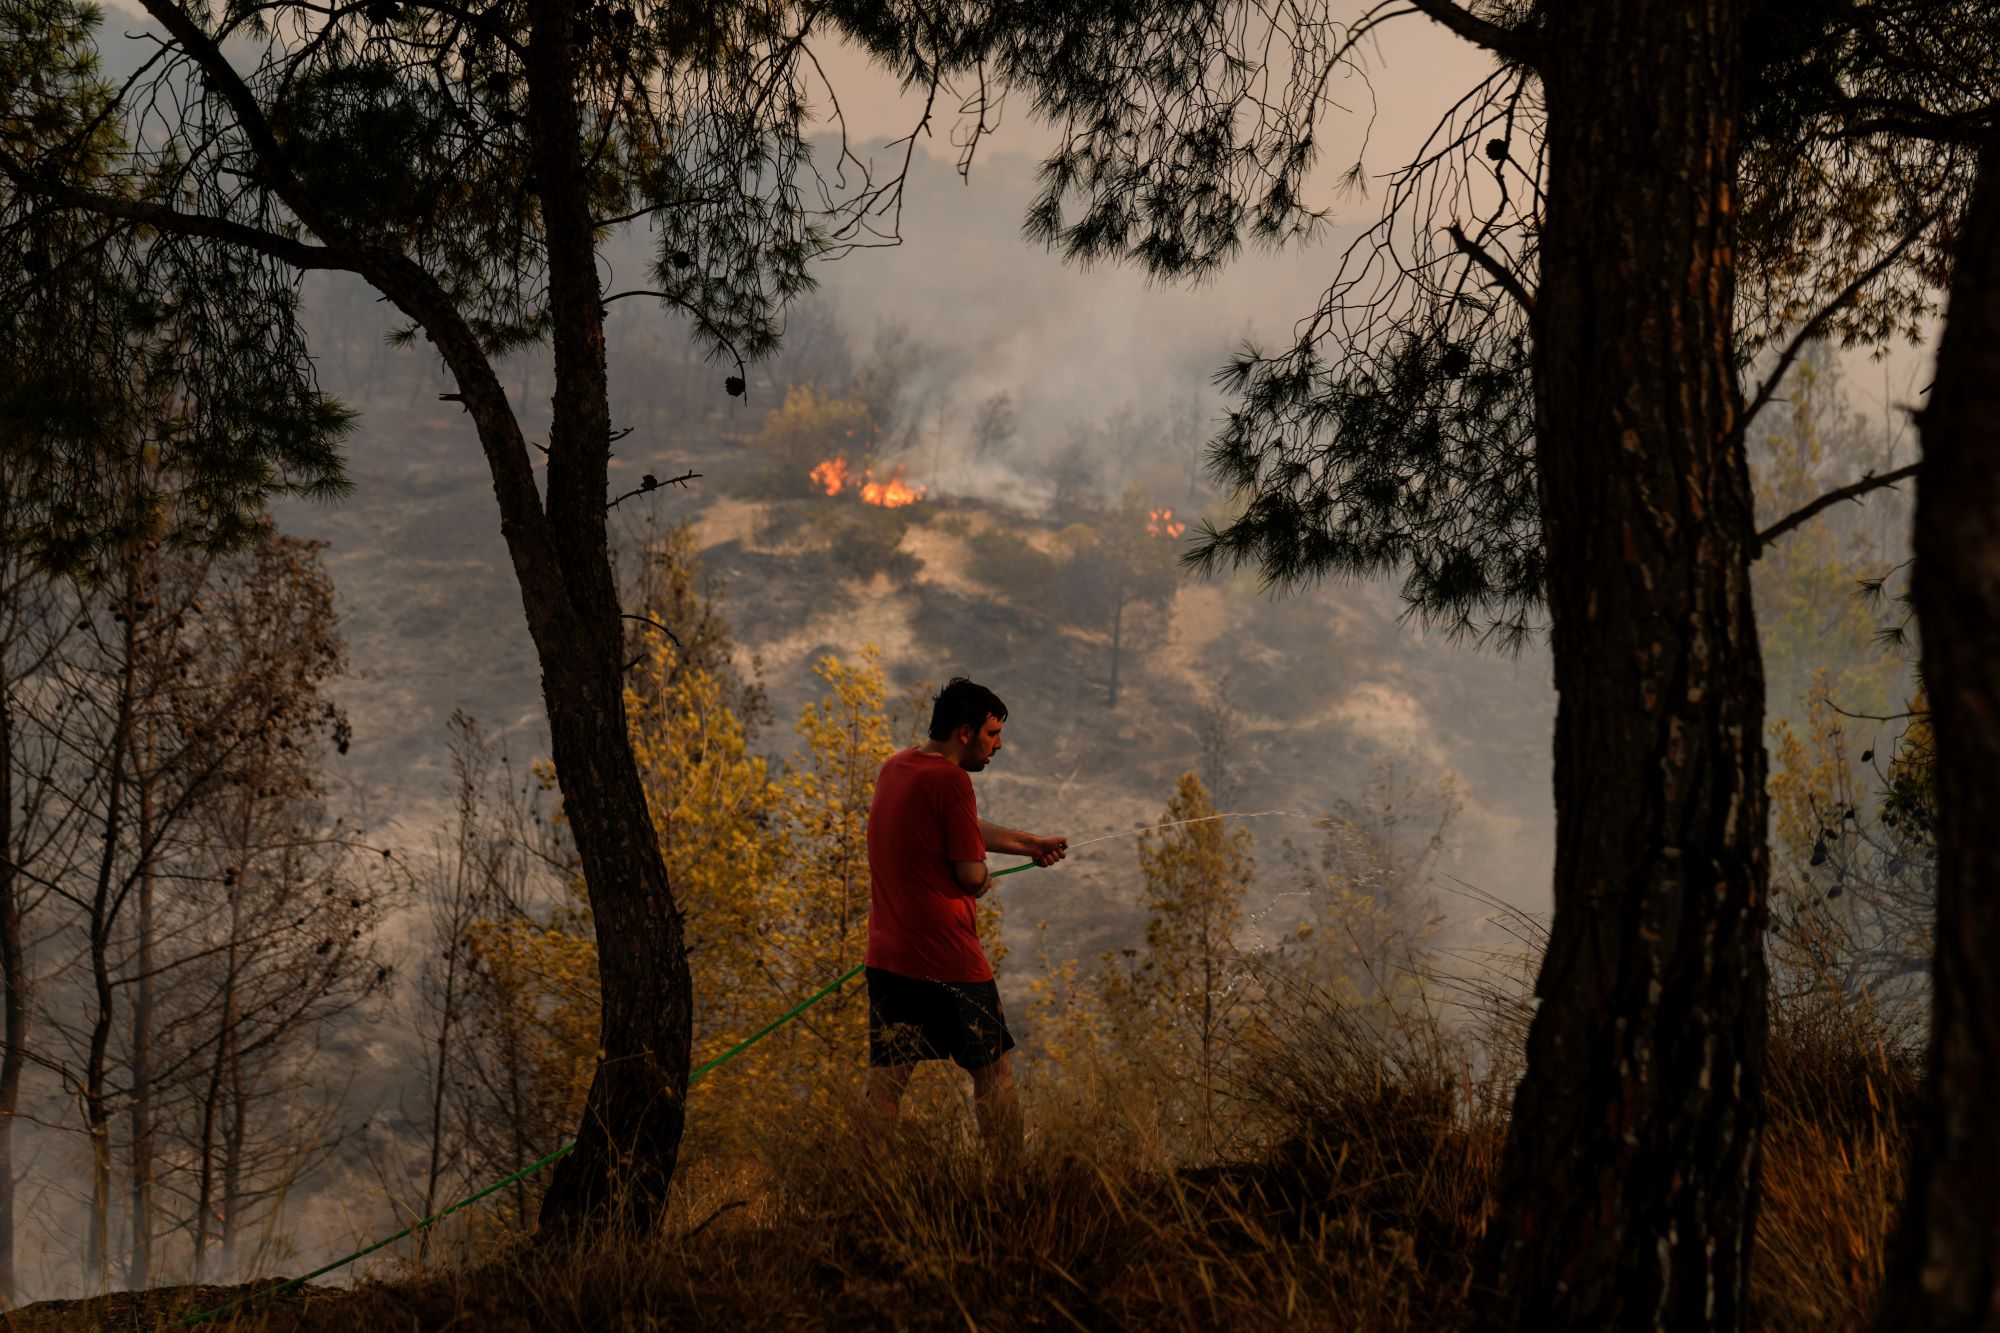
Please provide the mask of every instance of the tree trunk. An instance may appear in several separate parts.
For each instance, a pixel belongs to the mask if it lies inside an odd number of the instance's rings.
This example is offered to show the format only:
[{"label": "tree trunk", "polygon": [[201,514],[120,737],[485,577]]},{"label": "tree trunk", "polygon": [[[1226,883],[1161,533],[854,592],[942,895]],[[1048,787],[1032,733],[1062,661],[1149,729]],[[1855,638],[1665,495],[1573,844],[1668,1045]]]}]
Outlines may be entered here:
[{"label": "tree trunk", "polygon": [[4,986],[4,1016],[0,1018],[0,1092],[0,1309],[12,1308],[18,1296],[14,1258],[15,1166],[12,1154],[12,1121],[18,1108],[28,1026],[29,994],[19,878],[16,873],[17,840],[15,822],[13,698],[8,664],[0,660],[0,986]]},{"label": "tree trunk", "polygon": [[[215,1206],[214,1191],[216,1176],[216,1144],[225,1048],[223,1035],[218,1032],[214,1058],[210,1065],[202,1102],[196,1168],[197,1180],[192,1262],[192,1281],[199,1285],[207,1274],[208,1251]],[[227,1026],[233,1013],[233,983],[227,982],[223,1003],[223,1023]]]},{"label": "tree trunk", "polygon": [[1972,201],[1960,232],[1955,276],[1929,404],[1920,417],[1923,452],[1918,479],[1913,586],[1934,735],[1938,838],[1937,924],[1933,936],[1932,1036],[1917,1150],[1876,1327],[1883,1330],[2000,1330],[2000,1140],[1993,1134],[1991,1104],[2000,1068],[2000,910],[1993,897],[2000,880],[2000,686],[1994,663],[2000,659],[2000,140],[1983,149]]},{"label": "tree trunk", "polygon": [[1122,623],[1125,600],[1121,595],[1114,604],[1114,615],[1110,638],[1111,642],[1110,667],[1107,707],[1115,711],[1118,700],[1122,644]]},{"label": "tree trunk", "polygon": [[[219,1001],[220,1023],[216,1033],[214,1057],[210,1065],[203,1097],[198,1147],[198,1174],[192,1279],[198,1284],[206,1274],[211,1228],[220,1221],[226,1235],[228,1223],[227,1205],[218,1213],[216,1197],[218,1178],[218,1138],[225,1096],[224,1081],[229,1068],[241,1011],[238,986],[242,968],[240,953],[243,919],[242,904],[243,882],[248,869],[239,858],[237,874],[225,876],[230,922],[224,961],[223,989]],[[224,1264],[227,1272],[228,1255],[225,1251]],[[241,846],[233,854],[242,857]]]},{"label": "tree trunk", "polygon": [[[462,793],[461,822],[447,928],[444,984],[439,1004],[430,1105],[430,1139],[424,1200],[419,1216],[428,1217],[436,1212],[444,1165],[445,1111],[450,1088],[453,1036],[460,1004],[458,973],[470,921],[466,903],[467,865],[473,853],[470,843],[471,803],[469,794]],[[416,1257],[420,1266],[424,1263],[434,1228],[426,1228],[417,1234]]]},{"label": "tree trunk", "polygon": [[120,899],[113,886],[119,849],[124,833],[124,806],[129,769],[132,713],[135,700],[137,643],[135,572],[127,567],[122,600],[123,630],[117,715],[108,763],[110,771],[96,880],[87,928],[89,961],[94,1001],[83,1082],[85,1129],[90,1155],[89,1198],[85,1240],[84,1275],[95,1291],[105,1289],[108,1280],[111,1177],[109,1050],[115,1010],[115,993],[111,969],[111,944]]},{"label": "tree trunk", "polygon": [[227,1121],[223,1139],[221,1220],[221,1265],[224,1272],[233,1276],[238,1272],[239,1245],[242,1235],[244,1180],[244,1165],[249,1097],[245,1079],[240,1029],[232,1024],[228,1031],[228,1060]]},{"label": "tree trunk", "polygon": [[562,586],[552,590],[523,586],[524,600],[555,599],[563,612],[560,631],[537,641],[556,769],[595,921],[601,994],[600,1055],[573,1152],[557,1166],[540,1215],[554,1235],[613,1224],[641,1235],[658,1226],[681,1140],[691,1051],[692,994],[683,931],[629,741],[625,709],[620,608],[609,556],[606,515],[610,428],[602,298],[586,181],[582,169],[573,0],[533,0],[527,64],[531,149],[545,229],[555,386],[547,468],[547,531]]},{"label": "tree trunk", "polygon": [[1733,1328],[1741,1321],[1754,1206],[1766,1021],[1763,682],[1748,581],[1754,531],[1732,350],[1735,123],[1741,15],[1733,0],[1574,0],[1550,6],[1540,39],[1547,104],[1548,190],[1534,321],[1538,459],[1557,690],[1555,912],[1502,1170],[1499,1201],[1479,1273],[1481,1328]]},{"label": "tree trunk", "polygon": [[151,747],[149,742],[143,764],[139,765],[138,842],[142,859],[137,888],[136,991],[132,1013],[130,1207],[131,1247],[127,1283],[132,1290],[150,1287],[153,1221],[152,1036],[154,1017],[154,901],[153,832],[154,800]]}]

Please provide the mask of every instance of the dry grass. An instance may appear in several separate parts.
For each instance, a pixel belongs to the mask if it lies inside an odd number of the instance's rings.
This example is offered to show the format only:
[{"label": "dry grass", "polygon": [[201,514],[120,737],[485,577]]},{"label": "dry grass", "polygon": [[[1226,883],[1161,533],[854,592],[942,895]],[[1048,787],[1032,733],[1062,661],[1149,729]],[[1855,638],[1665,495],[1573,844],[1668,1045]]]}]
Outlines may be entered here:
[{"label": "dry grass", "polygon": [[1780,1008],[1773,1029],[1767,1069],[1767,1125],[1763,1145],[1760,1210],[1750,1299],[1758,1327],[1773,1330],[1862,1329],[1884,1272],[1885,1250],[1905,1181],[1919,1077],[1917,1059],[1862,1013],[1832,1008]]},{"label": "dry grass", "polygon": [[[955,1095],[936,1096],[890,1140],[867,1148],[850,1126],[777,1122],[766,1127],[760,1161],[694,1162],[683,1173],[669,1234],[645,1243],[606,1243],[578,1255],[511,1242],[430,1273],[262,1304],[214,1327],[247,1330],[457,1330],[1201,1328],[1439,1329],[1465,1322],[1473,1258],[1487,1222],[1510,1063],[1476,1060],[1432,1024],[1387,1023],[1329,1004],[1296,1006],[1293,1030],[1274,1034],[1235,1094],[1264,1131],[1235,1161],[1175,1165],[1143,1129],[1138,1108],[1101,1098],[1082,1110],[1047,1089],[1031,1107],[1033,1130],[1024,1162],[996,1171],[981,1157]],[[1838,1020],[1785,1013],[1773,1037],[1762,1218],[1754,1277],[1755,1326],[1771,1329],[1859,1327],[1871,1297],[1902,1174],[1914,1073],[1910,1061]],[[35,1307],[8,1322],[22,1333],[152,1329],[228,1294],[210,1287]]]}]

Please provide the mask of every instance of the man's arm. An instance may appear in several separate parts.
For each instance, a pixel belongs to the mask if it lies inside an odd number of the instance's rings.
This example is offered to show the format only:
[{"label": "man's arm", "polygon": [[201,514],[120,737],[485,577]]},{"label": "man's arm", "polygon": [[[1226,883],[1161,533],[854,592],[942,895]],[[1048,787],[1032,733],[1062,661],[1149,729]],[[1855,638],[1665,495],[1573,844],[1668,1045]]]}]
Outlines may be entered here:
[{"label": "man's arm", "polygon": [[982,818],[978,822],[983,843],[989,852],[1030,857],[1036,865],[1046,867],[1064,859],[1068,844],[1065,836],[1040,836],[993,823]]}]

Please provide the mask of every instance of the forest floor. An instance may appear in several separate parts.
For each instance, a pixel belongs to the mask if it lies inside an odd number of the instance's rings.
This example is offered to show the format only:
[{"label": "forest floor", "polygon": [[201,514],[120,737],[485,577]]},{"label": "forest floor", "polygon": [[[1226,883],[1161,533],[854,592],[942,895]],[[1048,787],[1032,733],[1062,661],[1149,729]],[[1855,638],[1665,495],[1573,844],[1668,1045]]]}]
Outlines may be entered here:
[{"label": "forest floor", "polygon": [[[316,1287],[248,1305],[207,1327],[280,1333],[380,1330],[901,1329],[1446,1329],[1461,1326],[1473,1307],[1472,1266],[1493,1212],[1506,1078],[1471,1080],[1437,1048],[1366,1058],[1367,1039],[1351,1026],[1310,1048],[1293,1049],[1256,1081],[1273,1126],[1290,1125],[1253,1152],[1199,1166],[1163,1165],[1140,1108],[1149,1089],[1101,1084],[1084,1100],[1031,1102],[1030,1143],[1021,1163],[996,1171],[968,1138],[963,1107],[946,1098],[910,1117],[886,1151],[807,1117],[761,1124],[755,1161],[729,1170],[685,1168],[664,1234],[642,1243],[606,1243],[582,1252],[541,1249],[517,1236],[463,1244],[457,1258],[349,1288]],[[1783,1017],[1773,1035],[1762,1190],[1747,1326],[1761,1331],[1836,1330],[1865,1327],[1908,1153],[1915,1069],[1825,1014]],[[0,1317],[8,1333],[156,1333],[183,1317],[269,1288],[272,1280],[246,1287],[180,1287],[40,1304]]]}]

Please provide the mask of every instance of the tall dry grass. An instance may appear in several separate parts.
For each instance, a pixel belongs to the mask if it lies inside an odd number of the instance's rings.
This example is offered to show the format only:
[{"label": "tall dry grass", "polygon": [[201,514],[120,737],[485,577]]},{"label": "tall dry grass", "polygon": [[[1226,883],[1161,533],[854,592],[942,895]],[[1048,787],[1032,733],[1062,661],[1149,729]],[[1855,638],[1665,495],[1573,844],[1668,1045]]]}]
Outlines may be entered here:
[{"label": "tall dry grass", "polygon": [[[764,1123],[753,1157],[694,1154],[683,1169],[666,1233],[567,1252],[507,1241],[392,1281],[306,1294],[251,1308],[215,1327],[248,1330],[1032,1329],[1446,1329],[1461,1325],[1476,1302],[1471,1267],[1491,1216],[1491,1194],[1525,1006],[1516,981],[1487,983],[1480,1022],[1443,1023],[1429,1000],[1394,1007],[1345,1003],[1308,985],[1282,993],[1230,1092],[1239,1130],[1229,1160],[1190,1162],[1158,1133],[1158,1119],[1106,1081],[1082,1097],[1066,1086],[1030,1085],[1028,1142],[1021,1160],[997,1165],[980,1148],[957,1076],[928,1070],[902,1126],[873,1139],[839,1116]],[[1772,1036],[1762,1213],[1753,1277],[1754,1327],[1777,1330],[1859,1328],[1869,1307],[1902,1176],[1916,1066],[1877,1026],[1838,1007],[1783,1004]],[[45,1306],[9,1321],[18,1330],[152,1329],[220,1294],[213,1289]]]},{"label": "tall dry grass", "polygon": [[1903,1191],[1916,1116],[1920,1061],[1903,1028],[1884,1022],[1868,1003],[1838,1004],[1822,1000],[1776,1006],[1767,1063],[1767,1123],[1762,1147],[1761,1200],[1751,1281],[1752,1314],[1759,1328],[1784,1331],[1864,1328],[1884,1272],[1887,1245]]}]

